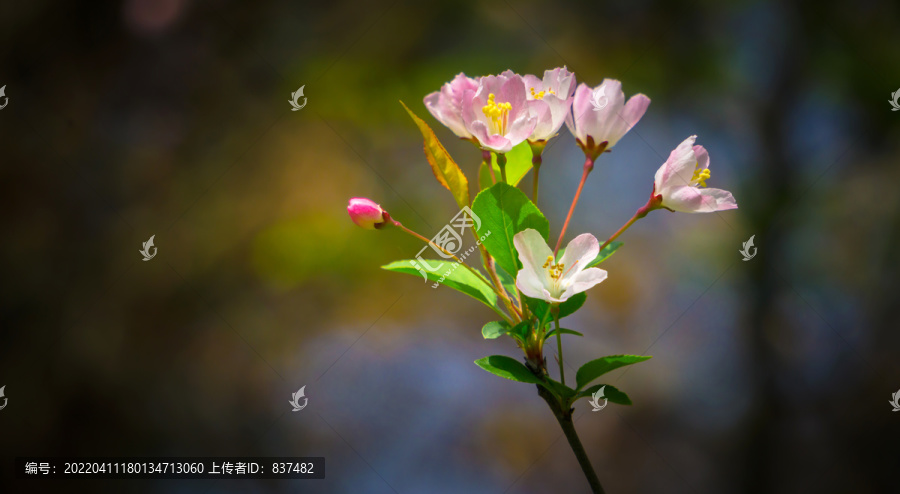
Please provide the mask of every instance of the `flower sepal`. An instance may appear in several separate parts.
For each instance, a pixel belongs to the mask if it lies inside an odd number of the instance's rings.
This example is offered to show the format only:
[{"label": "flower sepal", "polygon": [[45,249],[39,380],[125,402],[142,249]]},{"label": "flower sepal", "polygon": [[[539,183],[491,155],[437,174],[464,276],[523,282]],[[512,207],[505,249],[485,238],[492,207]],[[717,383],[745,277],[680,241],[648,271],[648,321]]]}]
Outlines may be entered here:
[{"label": "flower sepal", "polygon": [[591,166],[602,153],[611,151],[607,149],[608,145],[608,141],[602,141],[598,143],[595,143],[593,136],[588,135],[584,142],[583,140],[576,138],[576,143],[583,151],[586,157],[590,157]]}]

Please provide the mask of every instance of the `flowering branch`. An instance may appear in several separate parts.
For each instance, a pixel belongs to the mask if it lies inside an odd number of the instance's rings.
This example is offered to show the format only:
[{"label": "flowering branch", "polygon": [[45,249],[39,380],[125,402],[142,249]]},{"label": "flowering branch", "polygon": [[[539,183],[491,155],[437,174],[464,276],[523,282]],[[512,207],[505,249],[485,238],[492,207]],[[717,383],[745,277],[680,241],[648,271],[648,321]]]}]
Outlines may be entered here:
[{"label": "flowering branch", "polygon": [[[607,279],[607,271],[597,267],[622,244],[611,244],[641,217],[656,209],[694,213],[720,211],[738,207],[730,192],[705,187],[710,178],[709,155],[702,146],[695,145],[696,135],[683,141],[656,172],[649,201],[601,245],[589,232],[577,236],[569,242],[560,256],[561,246],[588,177],[599,155],[610,150],[643,117],[651,100],[640,93],[626,100],[619,81],[607,79],[599,86],[576,85],[575,76],[564,67],[546,71],[542,79],[532,75],[521,76],[510,71],[474,79],[460,74],[423,100],[432,115],[458,136],[481,148],[483,165],[488,167],[491,185],[479,170],[479,194],[471,201],[468,179],[426,123],[405,107],[424,137],[426,158],[441,186],[448,189],[474,222],[450,223],[460,231],[468,227],[475,238],[489,279],[456,256],[463,239],[449,223],[432,241],[404,226],[371,200],[353,197],[347,209],[352,220],[362,228],[375,230],[394,225],[466,267],[466,271],[449,269],[438,281],[487,305],[503,319],[486,323],[481,332],[487,340],[509,335],[524,353],[524,362],[499,354],[477,360],[476,364],[490,373],[515,381],[537,385],[538,393],[553,412],[594,494],[605,493],[577,434],[572,416],[576,400],[590,396],[596,412],[598,398],[622,405],[632,405],[627,395],[611,385],[593,382],[609,371],[648,360],[650,356],[612,355],[588,361],[575,372],[573,388],[566,385],[562,334],[584,336],[577,331],[562,329],[560,320],[578,310],[585,303],[587,290]],[[549,244],[550,223],[537,206],[542,154],[548,140],[555,137],[564,122],[585,155],[582,176],[553,250]],[[435,270],[419,257],[382,266],[386,269],[436,279]],[[551,379],[542,346],[555,330],[560,382]],[[516,186],[529,169],[534,170],[531,200]],[[531,151],[530,161],[514,148],[528,144]],[[499,181],[493,168],[492,152],[500,172]],[[418,263],[424,264],[432,273],[426,273]],[[447,266],[450,261],[438,261],[438,266]],[[547,328],[552,315],[554,329]]]}]

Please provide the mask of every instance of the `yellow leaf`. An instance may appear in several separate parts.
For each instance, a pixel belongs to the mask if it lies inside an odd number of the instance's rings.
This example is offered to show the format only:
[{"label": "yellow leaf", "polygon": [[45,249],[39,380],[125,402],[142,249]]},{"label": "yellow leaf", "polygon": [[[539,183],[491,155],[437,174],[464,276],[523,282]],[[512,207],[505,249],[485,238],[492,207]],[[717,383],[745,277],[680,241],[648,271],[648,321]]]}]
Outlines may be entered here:
[{"label": "yellow leaf", "polygon": [[417,116],[401,101],[401,104],[417,125],[424,138],[424,152],[435,176],[440,183],[452,193],[457,203],[461,207],[468,206],[470,201],[467,178],[440,142],[430,127],[421,119]]}]

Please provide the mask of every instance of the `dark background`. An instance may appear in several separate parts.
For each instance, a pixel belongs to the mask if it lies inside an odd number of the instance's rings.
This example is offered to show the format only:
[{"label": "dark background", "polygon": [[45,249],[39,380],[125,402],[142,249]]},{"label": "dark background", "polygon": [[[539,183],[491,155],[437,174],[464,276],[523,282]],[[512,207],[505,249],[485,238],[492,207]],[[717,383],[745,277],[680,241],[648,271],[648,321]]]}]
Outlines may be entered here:
[{"label": "dark background", "polygon": [[[0,381],[10,402],[0,413],[0,480],[3,492],[77,492],[582,493],[588,487],[550,412],[532,387],[483,373],[471,361],[489,354],[520,355],[510,339],[483,340],[478,329],[492,317],[489,309],[445,287],[433,290],[416,278],[378,269],[385,262],[413,257],[421,246],[398,231],[364,231],[353,226],[344,212],[349,196],[370,196],[412,229],[430,237],[457,212],[451,196],[435,182],[421,152],[421,138],[398,99],[428,121],[472,180],[480,157],[427,114],[421,99],[462,70],[473,76],[511,69],[524,74],[564,65],[593,87],[607,77],[622,79],[626,95],[642,91],[653,100],[645,117],[595,168],[569,231],[607,238],[645,202],[655,170],[681,140],[695,133],[712,158],[712,186],[732,190],[741,209],[710,215],[654,213],[623,235],[625,246],[604,264],[610,278],[589,293],[587,307],[565,323],[586,336],[567,345],[567,361],[574,366],[607,353],[651,354],[656,358],[610,377],[636,404],[593,413],[580,401],[575,423],[608,493],[885,493],[899,490],[900,415],[887,403],[900,386],[897,280],[900,248],[900,116],[886,101],[900,86],[900,6],[895,2],[663,2],[474,2],[444,1],[210,2],[129,0],[122,2],[10,2],[0,7],[0,79],[10,103],[0,113],[0,256]],[[113,456],[326,456],[326,481],[140,481],[24,483],[13,481],[13,457],[26,455]],[[557,235],[580,174],[582,156],[565,128],[543,159],[541,205]],[[310,406],[293,414],[287,400],[303,384]],[[294,113],[286,100],[303,84],[308,105]],[[759,255],[745,263],[737,250],[753,234]],[[157,257],[144,263],[137,250],[154,234]]]}]

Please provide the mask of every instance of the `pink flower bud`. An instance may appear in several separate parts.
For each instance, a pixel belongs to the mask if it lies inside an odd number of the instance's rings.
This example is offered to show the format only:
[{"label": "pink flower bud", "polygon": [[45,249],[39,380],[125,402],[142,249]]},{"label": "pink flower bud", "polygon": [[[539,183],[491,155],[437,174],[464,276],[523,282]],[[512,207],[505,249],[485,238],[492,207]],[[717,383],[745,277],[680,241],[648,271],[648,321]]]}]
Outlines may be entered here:
[{"label": "pink flower bud", "polygon": [[353,222],[360,227],[367,229],[377,229],[383,227],[388,217],[387,213],[377,204],[371,200],[366,198],[350,198],[347,210]]}]

